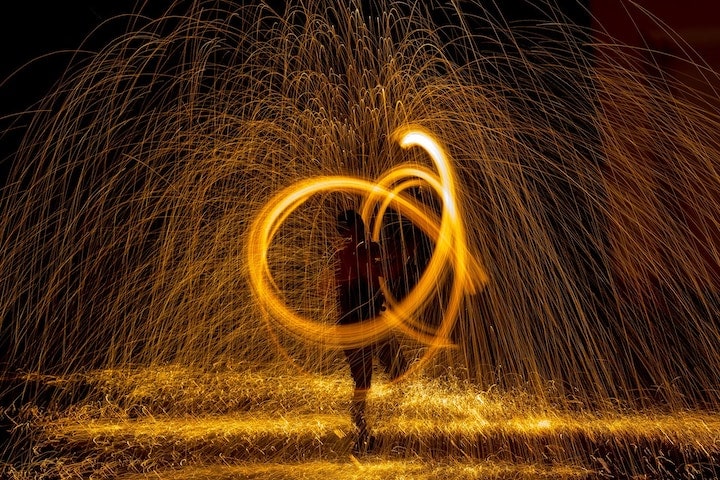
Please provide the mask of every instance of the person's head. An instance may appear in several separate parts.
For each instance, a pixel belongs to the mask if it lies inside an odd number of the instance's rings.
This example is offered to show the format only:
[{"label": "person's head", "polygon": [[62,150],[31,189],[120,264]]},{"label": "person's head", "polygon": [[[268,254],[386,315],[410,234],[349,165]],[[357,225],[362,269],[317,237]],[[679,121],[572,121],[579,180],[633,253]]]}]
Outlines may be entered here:
[{"label": "person's head", "polygon": [[351,237],[355,239],[363,239],[365,234],[365,229],[363,220],[357,212],[353,210],[346,210],[338,215],[337,220],[337,229],[341,236],[346,237]]}]

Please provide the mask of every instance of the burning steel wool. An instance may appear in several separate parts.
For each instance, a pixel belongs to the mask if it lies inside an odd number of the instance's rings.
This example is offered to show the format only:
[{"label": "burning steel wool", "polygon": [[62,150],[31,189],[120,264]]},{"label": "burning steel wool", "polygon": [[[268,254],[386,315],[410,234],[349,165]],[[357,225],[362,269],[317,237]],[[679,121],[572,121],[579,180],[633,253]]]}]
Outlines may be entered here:
[{"label": "burning steel wool", "polygon": [[[117,18],[125,32],[94,50],[81,46],[51,94],[16,119],[25,128],[0,199],[2,349],[1,426],[6,431],[0,473],[11,478],[145,478],[590,478],[603,475],[697,478],[718,475],[720,340],[720,138],[715,99],[643,64],[643,51],[618,59],[614,42],[593,41],[593,32],[570,21],[552,1],[541,5],[547,19],[536,25],[512,25],[485,2],[309,1],[274,7],[264,2],[202,1],[175,3],[159,18],[138,14]],[[381,314],[360,323],[339,325],[334,256],[339,247],[336,214],[355,209],[384,254],[382,291],[386,301]],[[352,387],[343,350],[396,336],[410,368],[395,380],[378,373],[367,396],[367,416],[374,443],[363,455],[353,454]],[[678,58],[712,84],[719,75],[695,60]]]}]

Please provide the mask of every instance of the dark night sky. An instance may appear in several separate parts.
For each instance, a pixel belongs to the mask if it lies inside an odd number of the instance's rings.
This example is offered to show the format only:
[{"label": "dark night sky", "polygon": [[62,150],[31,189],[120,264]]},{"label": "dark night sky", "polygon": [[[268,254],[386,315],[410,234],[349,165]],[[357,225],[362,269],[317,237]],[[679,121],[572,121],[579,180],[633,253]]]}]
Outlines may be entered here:
[{"label": "dark night sky", "polygon": [[[32,58],[60,50],[77,48],[94,27],[115,16],[135,10],[138,3],[146,3],[142,0],[72,0],[42,3],[33,1],[11,2],[0,11],[0,43],[2,50],[0,65],[0,79],[5,79],[9,74]],[[683,3],[672,0],[639,0],[640,4],[657,12],[670,26],[695,37],[702,35],[706,37],[694,40],[707,43],[709,34],[714,32],[713,45],[706,52],[714,52],[720,40],[720,28],[708,29],[720,22],[718,2],[714,0],[689,0]],[[17,111],[48,90],[69,60],[69,54],[54,54],[38,62],[0,88],[0,114]],[[635,26],[622,12],[624,0],[580,0],[599,16],[602,24],[610,28],[625,41],[635,42],[639,39]],[[485,4],[501,4],[504,16],[509,20],[543,15],[528,5],[545,3],[545,0],[505,0],[499,1],[485,0]],[[590,23],[583,6],[578,7],[578,0],[555,0],[567,14],[583,23]],[[152,15],[160,14],[170,0],[151,0],[148,12]],[[115,21],[114,27],[105,27],[99,41],[121,31],[123,21]],[[97,42],[90,46],[97,47]],[[461,5],[467,4],[461,0]]]},{"label": "dark night sky", "polygon": [[[78,48],[93,29],[107,20],[122,14],[135,11],[138,3],[146,3],[142,0],[73,0],[53,2],[12,2],[12,10],[7,5],[0,13],[0,43],[2,47],[2,55],[0,63],[0,81],[7,79],[8,75],[27,62],[41,55],[48,55],[34,62],[20,73],[7,80],[0,88],[0,119],[0,132],[8,127],[7,115],[24,110],[48,91],[61,74],[70,59],[70,53],[51,53]],[[676,27],[690,31],[687,27],[703,22],[708,23],[708,8],[717,10],[716,0],[692,0],[680,7],[675,0],[641,0],[641,4],[653,6],[675,28],[673,21],[682,23]],[[633,27],[632,23],[615,22],[623,0],[581,0],[584,6],[578,6],[578,0],[555,0],[564,12],[581,23],[589,25],[590,20],[583,7],[590,6],[601,18],[602,23],[621,32],[620,37],[632,42],[632,35],[621,35]],[[501,2],[485,0],[485,5],[501,4],[505,18],[510,21],[542,16],[543,12],[527,5],[546,3],[538,0],[505,0]],[[95,49],[110,38],[124,31],[124,21],[116,19],[101,29],[89,47]],[[17,135],[10,134],[0,141],[0,159],[4,158],[17,141]],[[153,0],[145,11],[154,16],[161,15],[170,0]],[[716,41],[705,51],[714,52],[720,44],[720,29],[716,29]],[[719,23],[717,17],[712,24]],[[461,5],[468,6],[462,0]],[[0,175],[5,176],[1,168]]]},{"label": "dark night sky", "polygon": [[[0,15],[0,42],[3,52],[0,67],[0,79],[4,79],[16,69],[35,57],[59,51],[76,49],[94,28],[109,19],[135,10],[136,0],[75,0],[39,3],[30,1],[13,3],[12,11],[6,8]],[[48,90],[69,60],[69,53],[56,53],[37,61],[22,74],[12,79],[0,89],[0,110],[2,114],[19,110]],[[503,0],[504,17],[519,19],[534,14],[527,7],[528,0]],[[104,28],[98,40],[89,45],[96,48],[102,40],[122,31],[123,22],[116,20],[111,25]],[[577,0],[556,0],[570,15],[577,15],[581,10],[574,6]],[[153,0],[149,14],[159,15],[169,2],[165,0]]]},{"label": "dark night sky", "polygon": [[[104,21],[120,14],[133,11],[135,0],[74,0],[67,2],[13,2],[12,11],[3,11],[0,15],[0,42],[3,52],[0,67],[0,79],[5,79],[15,70],[34,58],[44,55],[49,55],[42,59],[37,60],[20,74],[9,80],[0,90],[0,103],[3,113],[12,112],[27,106],[28,102],[36,99],[47,91],[61,73],[70,59],[70,53],[54,53],[78,48],[89,33]],[[104,38],[118,31],[122,22],[116,22],[116,28],[106,28]],[[98,47],[96,42],[90,46]]]},{"label": "dark night sky", "polygon": [[[78,48],[94,29],[108,20],[113,19],[93,35],[93,40],[85,45],[91,49],[97,49],[114,36],[125,31],[125,22],[116,16],[135,11],[140,0],[73,0],[53,2],[12,2],[12,10],[6,6],[0,14],[0,44],[2,48],[2,60],[0,64],[0,81],[4,81],[0,88],[0,131],[6,131],[10,122],[7,116],[27,109],[49,91],[71,59],[71,51]],[[519,19],[528,16],[527,0],[503,0],[504,17]],[[19,132],[5,135],[0,141],[0,159],[4,159],[12,152],[19,139]],[[170,0],[153,0],[142,10],[153,16],[160,16],[164,11]],[[556,0],[566,11],[570,10],[577,14],[578,9],[568,5],[576,5],[576,0]],[[7,161],[0,161],[0,176],[6,177]],[[10,78],[11,74],[28,62],[32,62]],[[283,2],[269,1],[270,4]],[[488,0],[487,5],[495,3]]]},{"label": "dark night sky", "polygon": [[[5,5],[0,12],[0,43],[2,50],[0,65],[0,97],[0,131],[5,133],[0,139],[0,186],[7,177],[12,155],[21,139],[21,130],[13,123],[17,113],[27,110],[47,93],[58,80],[72,58],[72,52],[80,47],[91,32],[107,21],[113,19],[93,35],[93,40],[85,46],[95,51],[111,38],[124,31],[126,22],[116,17],[135,11],[137,0],[72,0],[52,2],[12,2],[12,9]],[[163,11],[166,1],[154,1],[149,13],[158,15]]]}]

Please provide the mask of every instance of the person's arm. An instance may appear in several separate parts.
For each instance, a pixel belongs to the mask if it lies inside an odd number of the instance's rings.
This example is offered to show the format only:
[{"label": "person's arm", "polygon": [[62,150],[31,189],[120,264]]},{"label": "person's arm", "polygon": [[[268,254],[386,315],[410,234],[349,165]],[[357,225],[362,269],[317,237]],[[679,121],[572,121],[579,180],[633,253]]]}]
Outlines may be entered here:
[{"label": "person's arm", "polygon": [[382,274],[386,281],[392,281],[397,280],[400,276],[404,275],[404,270],[409,260],[414,255],[415,247],[414,242],[406,242],[398,241],[391,244],[385,244],[385,258],[383,258],[383,270],[384,274]]}]

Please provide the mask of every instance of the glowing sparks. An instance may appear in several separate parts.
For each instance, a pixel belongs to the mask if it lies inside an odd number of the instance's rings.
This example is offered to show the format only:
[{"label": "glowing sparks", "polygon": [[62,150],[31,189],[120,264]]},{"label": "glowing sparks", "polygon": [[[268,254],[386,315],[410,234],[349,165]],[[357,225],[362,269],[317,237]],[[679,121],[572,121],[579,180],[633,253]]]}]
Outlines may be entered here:
[{"label": "glowing sparks", "polygon": [[[382,383],[372,397],[373,432],[382,450],[408,449],[413,455],[392,455],[348,460],[346,454],[353,427],[345,411],[351,385],[346,377],[291,376],[279,381],[274,370],[245,369],[210,375],[192,369],[174,367],[163,370],[107,371],[94,373],[86,380],[104,385],[105,400],[77,405],[59,418],[51,414],[37,420],[42,433],[38,449],[52,449],[60,454],[54,472],[68,476],[83,471],[84,461],[73,460],[75,451],[97,451],[99,461],[110,452],[114,462],[142,461],[144,471],[151,470],[161,478],[173,478],[166,459],[171,457],[186,476],[247,475],[284,471],[282,466],[293,465],[289,478],[295,478],[312,464],[332,474],[343,475],[353,466],[368,475],[374,471],[396,474],[413,471],[413,477],[442,473],[449,478],[473,478],[494,472],[519,478],[596,476],[606,460],[593,463],[593,451],[612,448],[624,449],[628,445],[651,445],[656,441],[682,452],[702,451],[705,456],[718,454],[717,433],[720,429],[720,417],[699,411],[678,413],[622,412],[612,409],[590,412],[570,412],[543,404],[540,399],[484,390],[460,381],[413,379],[400,386]],[[208,384],[220,379],[227,390],[221,401],[209,402],[203,414],[187,415],[185,408],[204,402]],[[142,400],[147,408],[142,415],[132,414],[126,408]],[[195,464],[198,457],[222,459],[217,465]],[[574,442],[580,438],[589,452],[576,451]],[[182,391],[189,379],[198,384],[195,391]],[[247,401],[249,395],[264,399],[265,405]],[[226,405],[229,400],[247,405],[241,408]],[[575,452],[571,461],[563,457],[563,452]],[[322,457],[306,460],[309,451]],[[518,452],[524,452],[525,461],[517,462]],[[179,399],[163,398],[168,394],[180,395]],[[299,392],[307,397],[298,402]],[[214,386],[211,395],[219,395]]]},{"label": "glowing sparks", "polygon": [[[178,445],[197,447],[196,468],[237,456],[230,472],[260,471],[262,464],[238,465],[249,452],[267,462],[313,458],[329,479],[359,468],[423,478],[426,465],[387,462],[328,465],[325,459],[346,457],[352,436],[347,416],[351,385],[339,350],[398,333],[415,373],[400,384],[380,383],[368,396],[368,410],[381,442],[379,456],[406,455],[406,460],[449,450],[447,478],[484,476],[483,461],[519,446],[531,479],[549,457],[559,465],[550,478],[590,445],[628,451],[639,440],[654,452],[681,444],[678,455],[701,452],[716,467],[719,424],[713,414],[691,413],[693,408],[719,409],[720,228],[719,119],[717,111],[685,100],[698,92],[608,56],[617,45],[595,42],[592,59],[584,54],[586,36],[546,2],[551,38],[518,43],[504,20],[462,10],[500,2],[447,2],[448,29],[419,1],[338,2],[327,0],[296,2],[277,13],[262,2],[180,1],[164,17],[132,16],[132,30],[93,54],[80,53],[55,91],[17,122],[29,126],[0,199],[0,306],[2,362],[8,361],[7,382],[19,379],[26,410],[1,414],[33,417],[35,437],[24,443],[24,420],[9,453],[35,454],[19,478],[34,477],[55,447],[71,450],[49,461],[69,477],[112,476],[116,457],[124,472],[149,473],[179,463]],[[389,308],[374,321],[337,326],[330,257],[336,245],[334,215],[342,206],[359,209],[372,238],[383,245],[396,234],[419,252],[401,282],[382,284]],[[82,397],[89,387],[61,374],[79,371],[96,373],[94,394],[66,410],[44,410],[35,403]],[[428,379],[455,376],[471,383],[442,389]],[[60,464],[87,452],[72,473]],[[637,465],[608,474],[648,473]],[[120,386],[110,388],[135,366],[143,366]],[[362,9],[371,3],[379,15],[366,17]],[[511,465],[497,475],[524,474]],[[668,414],[647,411],[659,404]],[[701,66],[703,78],[718,77]],[[668,95],[677,87],[688,97]]]},{"label": "glowing sparks", "polygon": [[[659,388],[674,407],[712,396],[720,364],[717,287],[718,115],[668,96],[664,80],[634,70],[604,54],[612,45],[597,44],[592,63],[582,56],[575,26],[555,22],[560,37],[527,51],[519,44],[495,52],[460,20],[467,12],[452,12],[453,27],[445,29],[423,7],[409,14],[404,3],[378,2],[379,22],[368,21],[361,9],[324,1],[294,6],[279,14],[254,1],[244,5],[198,1],[156,20],[138,16],[133,30],[74,67],[33,116],[1,200],[0,241],[4,246],[1,309],[9,363],[27,371],[177,362],[208,366],[237,359],[260,363],[276,358],[275,342],[305,370],[335,372],[334,348],[365,343],[393,331],[404,337],[410,359],[426,367],[436,361],[500,388],[540,388],[549,379],[582,402],[614,398],[645,403],[644,391]],[[411,290],[385,284],[389,309],[373,323],[338,328],[329,271],[335,233],[330,216],[341,207],[359,208],[374,239],[385,240],[409,222],[423,258],[404,273]],[[486,24],[501,45],[505,25]]]}]

